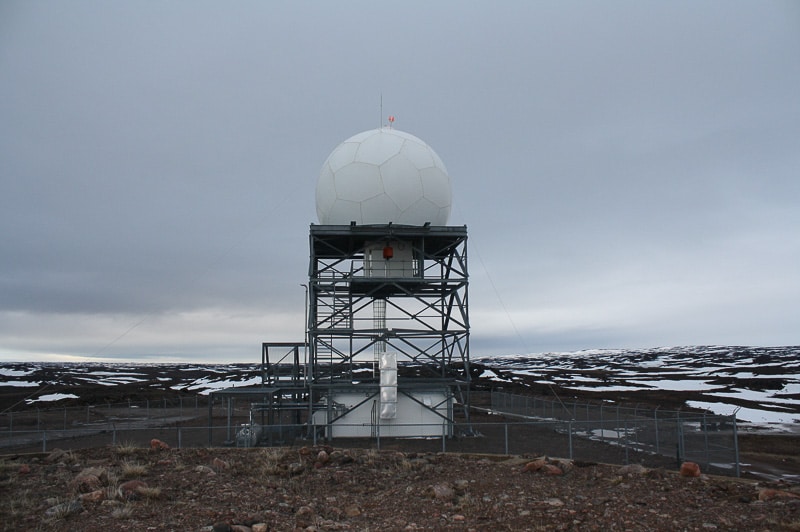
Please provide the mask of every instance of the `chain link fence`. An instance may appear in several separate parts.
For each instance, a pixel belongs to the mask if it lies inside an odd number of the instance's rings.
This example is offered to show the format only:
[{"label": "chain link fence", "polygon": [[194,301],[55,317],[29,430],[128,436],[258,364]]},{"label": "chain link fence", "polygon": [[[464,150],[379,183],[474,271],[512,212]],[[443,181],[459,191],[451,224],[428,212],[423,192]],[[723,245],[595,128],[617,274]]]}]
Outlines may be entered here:
[{"label": "chain link fence", "polygon": [[491,395],[491,408],[493,412],[517,417],[523,421],[523,425],[549,423],[551,430],[568,434],[569,458],[592,461],[591,453],[586,448],[586,441],[598,442],[617,448],[622,462],[661,465],[666,457],[673,462],[692,461],[702,465],[704,472],[740,476],[736,415],[727,416],[704,412],[682,412],[616,404],[581,402],[565,402],[558,399],[518,395],[495,391]]},{"label": "chain link fence", "polygon": [[[425,452],[455,452],[507,454],[569,458],[578,461],[626,464],[638,463],[648,467],[672,468],[686,460],[698,462],[705,472],[740,476],[735,415],[723,416],[706,413],[671,411],[605,403],[565,402],[555,399],[495,392],[474,395],[473,405],[480,405],[468,419],[459,415],[452,430],[443,423],[440,437],[393,439],[381,437],[379,429],[375,438],[349,438],[330,443],[352,447],[370,447]],[[253,418],[249,402],[197,395],[96,406],[54,408],[30,408],[0,413],[0,448],[27,452],[109,445],[149,446],[151,439],[157,438],[174,447],[281,445],[308,445],[317,442],[316,431],[310,431],[305,424],[268,424]]]}]

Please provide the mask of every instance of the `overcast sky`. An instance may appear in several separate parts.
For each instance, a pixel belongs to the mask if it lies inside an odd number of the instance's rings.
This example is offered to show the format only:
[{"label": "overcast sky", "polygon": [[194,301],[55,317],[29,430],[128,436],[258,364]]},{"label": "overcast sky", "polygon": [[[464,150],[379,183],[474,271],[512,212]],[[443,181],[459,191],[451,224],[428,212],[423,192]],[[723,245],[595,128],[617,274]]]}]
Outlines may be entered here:
[{"label": "overcast sky", "polygon": [[425,140],[445,162],[452,180],[454,204],[450,224],[469,226],[471,356],[595,348],[630,348],[701,344],[800,345],[800,4],[795,1],[579,2],[206,2],[6,1],[0,2],[0,360],[71,360],[77,357],[153,360],[259,361],[261,341],[302,341],[309,224],[316,222],[315,187],[323,161],[340,142],[395,115],[395,127]]}]

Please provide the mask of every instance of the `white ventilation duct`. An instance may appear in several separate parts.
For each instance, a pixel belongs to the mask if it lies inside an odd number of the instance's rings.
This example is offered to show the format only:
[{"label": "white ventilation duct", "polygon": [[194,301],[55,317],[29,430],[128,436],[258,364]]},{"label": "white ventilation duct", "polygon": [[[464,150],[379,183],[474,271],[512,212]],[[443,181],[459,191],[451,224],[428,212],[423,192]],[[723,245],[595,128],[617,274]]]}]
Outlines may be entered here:
[{"label": "white ventilation duct", "polygon": [[380,419],[395,419],[397,416],[397,358],[396,353],[383,353],[380,358]]}]

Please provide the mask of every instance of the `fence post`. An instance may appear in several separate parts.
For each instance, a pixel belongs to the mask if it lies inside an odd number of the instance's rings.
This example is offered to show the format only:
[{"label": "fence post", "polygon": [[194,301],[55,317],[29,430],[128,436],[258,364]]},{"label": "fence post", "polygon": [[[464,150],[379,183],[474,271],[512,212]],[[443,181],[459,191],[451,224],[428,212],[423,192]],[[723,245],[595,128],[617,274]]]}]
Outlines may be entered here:
[{"label": "fence post", "polygon": [[704,445],[705,447],[704,452],[705,458],[705,462],[704,466],[708,469],[710,465],[710,458],[708,430],[708,423],[705,412],[703,412],[703,418],[702,422],[704,437]]},{"label": "fence post", "polygon": [[660,405],[657,405],[654,411],[655,431],[655,451],[657,455],[660,454],[659,449],[659,433],[658,426],[659,424],[657,414],[658,408],[660,408]]},{"label": "fence post", "polygon": [[181,449],[182,445],[182,431],[180,426],[178,426],[177,429],[177,442],[178,440],[177,448],[180,449]]},{"label": "fence post", "polygon": [[509,447],[508,428],[508,424],[506,421],[504,424],[504,445],[505,455],[509,455]]},{"label": "fence post", "polygon": [[43,453],[47,452],[47,447],[46,430],[42,432],[42,451]]},{"label": "fence post", "polygon": [[739,409],[738,407],[731,416],[732,420],[733,428],[734,452],[735,456],[735,468],[736,478],[740,477],[740,463],[739,459],[738,436],[738,431],[737,424],[736,413]]},{"label": "fence post", "polygon": [[446,441],[445,443],[446,437],[446,420],[443,420],[442,425],[442,452],[445,453],[446,451]]},{"label": "fence post", "polygon": [[229,396],[227,399],[228,404],[227,407],[227,436],[226,440],[231,442],[231,426],[232,406],[231,399]]},{"label": "fence post", "polygon": [[569,426],[568,424],[569,432],[569,457],[571,461],[573,458],[573,441],[572,437],[573,425],[573,421],[569,421]]},{"label": "fence post", "polygon": [[603,419],[603,414],[604,400],[601,399],[600,406],[600,439],[601,443],[604,443],[604,434],[605,430],[604,426],[605,426]]},{"label": "fence post", "polygon": [[210,394],[208,404],[208,420],[209,424],[208,431],[208,445],[211,446],[213,438],[213,423],[214,425],[213,416],[213,395]]},{"label": "fence post", "polygon": [[624,427],[625,449],[625,461],[626,465],[629,464],[629,448],[628,433],[628,429],[627,418],[624,423]]},{"label": "fence post", "polygon": [[115,446],[116,446],[117,442],[116,432],[116,428],[115,424],[112,423],[112,445]]}]

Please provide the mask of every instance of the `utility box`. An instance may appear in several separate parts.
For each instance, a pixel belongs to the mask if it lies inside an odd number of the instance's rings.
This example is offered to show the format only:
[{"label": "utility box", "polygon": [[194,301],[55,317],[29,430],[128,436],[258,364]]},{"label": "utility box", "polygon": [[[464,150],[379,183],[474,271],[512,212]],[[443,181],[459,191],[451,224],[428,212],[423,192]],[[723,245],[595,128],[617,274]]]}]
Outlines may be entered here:
[{"label": "utility box", "polygon": [[364,252],[365,276],[372,278],[412,278],[420,275],[418,264],[414,257],[413,248],[410,242],[392,239],[378,242],[372,242],[366,245]]}]

